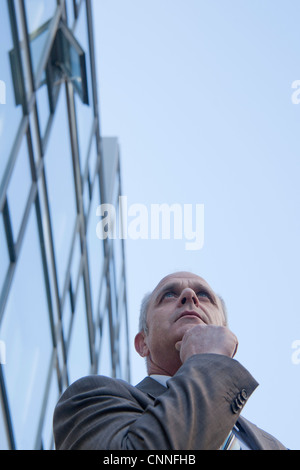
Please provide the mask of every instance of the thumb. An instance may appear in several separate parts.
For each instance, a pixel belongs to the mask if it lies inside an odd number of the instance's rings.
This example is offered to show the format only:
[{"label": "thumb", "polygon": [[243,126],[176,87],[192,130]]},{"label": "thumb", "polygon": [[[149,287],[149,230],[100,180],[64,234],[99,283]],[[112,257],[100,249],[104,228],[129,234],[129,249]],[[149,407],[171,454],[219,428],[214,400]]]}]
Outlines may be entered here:
[{"label": "thumb", "polygon": [[180,352],[180,348],[181,348],[182,341],[178,341],[175,345],[175,349]]}]

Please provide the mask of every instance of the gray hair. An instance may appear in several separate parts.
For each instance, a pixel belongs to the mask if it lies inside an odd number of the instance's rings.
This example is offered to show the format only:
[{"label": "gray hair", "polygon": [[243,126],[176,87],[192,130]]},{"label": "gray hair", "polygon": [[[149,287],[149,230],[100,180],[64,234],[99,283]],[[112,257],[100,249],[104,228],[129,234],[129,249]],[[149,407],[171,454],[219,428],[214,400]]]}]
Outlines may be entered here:
[{"label": "gray hair", "polygon": [[[147,292],[144,296],[141,303],[138,329],[139,327],[139,332],[142,331],[146,334],[148,334],[147,318],[147,314],[152,294],[152,292]],[[225,326],[228,326],[228,319],[227,308],[224,299],[219,295],[217,295],[220,301],[224,315],[225,319]]]},{"label": "gray hair", "polygon": [[138,328],[139,326],[139,331],[142,331],[146,333],[144,334],[148,334],[147,318],[147,314],[151,298],[152,292],[147,292],[144,296],[142,300],[140,310],[139,323]]}]

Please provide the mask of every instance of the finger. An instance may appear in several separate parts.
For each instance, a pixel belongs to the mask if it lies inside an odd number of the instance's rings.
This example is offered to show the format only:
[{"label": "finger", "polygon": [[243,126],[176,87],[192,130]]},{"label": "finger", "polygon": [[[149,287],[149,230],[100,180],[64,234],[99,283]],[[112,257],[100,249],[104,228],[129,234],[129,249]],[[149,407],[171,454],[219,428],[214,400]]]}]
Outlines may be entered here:
[{"label": "finger", "polygon": [[180,351],[181,347],[182,341],[178,341],[175,345],[175,349],[178,351]]}]

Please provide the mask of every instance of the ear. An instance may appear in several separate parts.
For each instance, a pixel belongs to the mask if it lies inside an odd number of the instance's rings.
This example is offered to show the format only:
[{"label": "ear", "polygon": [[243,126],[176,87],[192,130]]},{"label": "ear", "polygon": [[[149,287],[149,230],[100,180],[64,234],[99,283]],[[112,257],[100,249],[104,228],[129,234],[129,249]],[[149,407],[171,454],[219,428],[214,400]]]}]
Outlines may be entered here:
[{"label": "ear", "polygon": [[147,345],[146,336],[144,332],[142,331],[135,336],[134,345],[135,343],[135,348],[138,353],[141,357],[145,357],[149,355],[149,349]]}]

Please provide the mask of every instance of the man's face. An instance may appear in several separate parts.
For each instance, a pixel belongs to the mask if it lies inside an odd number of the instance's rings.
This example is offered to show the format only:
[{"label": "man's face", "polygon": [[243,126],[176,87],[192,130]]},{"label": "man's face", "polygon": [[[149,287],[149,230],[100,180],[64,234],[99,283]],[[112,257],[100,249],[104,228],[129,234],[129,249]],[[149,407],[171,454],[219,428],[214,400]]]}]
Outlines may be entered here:
[{"label": "man's face", "polygon": [[184,272],[178,272],[165,277],[159,283],[152,293],[147,315],[148,334],[139,337],[139,343],[138,348],[136,343],[136,348],[141,355],[148,357],[148,364],[153,364],[152,370],[162,373],[173,375],[181,364],[178,351],[175,348],[175,344],[181,340],[186,331],[196,325],[201,324],[214,325],[221,326],[225,325],[225,319],[221,303],[218,297],[204,279],[192,273]]}]

